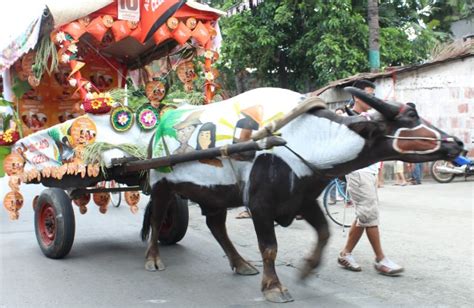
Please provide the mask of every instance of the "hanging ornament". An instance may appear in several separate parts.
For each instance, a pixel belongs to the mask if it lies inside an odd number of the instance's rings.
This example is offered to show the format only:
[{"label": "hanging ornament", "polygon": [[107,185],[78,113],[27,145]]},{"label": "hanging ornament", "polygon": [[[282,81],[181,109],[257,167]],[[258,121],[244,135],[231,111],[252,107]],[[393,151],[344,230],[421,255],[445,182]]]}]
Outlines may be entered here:
[{"label": "hanging ornament", "polygon": [[27,75],[27,76],[34,75],[33,73],[33,69],[32,67],[35,61],[36,54],[34,51],[30,51],[22,58],[21,65],[23,73]]},{"label": "hanging ornament", "polygon": [[61,30],[68,34],[76,41],[86,32],[86,28],[83,23],[78,22],[74,21],[75,22],[72,22],[63,27],[62,28]]},{"label": "hanging ornament", "polygon": [[119,41],[123,39],[128,36],[132,31],[128,25],[128,22],[124,20],[118,20],[113,23],[112,27],[112,31],[114,36],[115,41]]},{"label": "hanging ornament", "polygon": [[139,23],[136,28],[131,32],[129,36],[134,38],[138,41],[140,41],[140,37],[142,33],[141,29],[141,25]]},{"label": "hanging ornament", "polygon": [[154,129],[158,124],[159,122],[159,114],[156,108],[155,108],[150,104],[145,104],[140,107],[139,108],[136,113],[136,120],[138,124],[138,125],[141,129],[146,131]]},{"label": "hanging ornament", "polygon": [[136,21],[127,21],[127,25],[129,29],[134,30],[138,27],[139,23]]},{"label": "hanging ornament", "polygon": [[9,216],[11,220],[15,220],[18,219],[19,215],[18,211],[22,208],[24,200],[22,195],[17,191],[9,191],[5,196],[3,202],[5,209],[9,212]]},{"label": "hanging ornament", "polygon": [[92,20],[88,26],[86,27],[86,31],[91,34],[94,38],[101,42],[104,36],[107,31],[107,27],[104,24],[101,17],[96,17],[96,18]]},{"label": "hanging ornament", "polygon": [[39,79],[34,76],[36,75],[29,75],[28,78],[28,82],[31,87],[35,88],[39,86],[40,82],[40,80]]},{"label": "hanging ornament", "polygon": [[157,45],[161,43],[170,38],[171,38],[171,33],[166,25],[162,25],[153,35],[153,39],[154,41]]},{"label": "hanging ornament", "polygon": [[173,30],[177,28],[179,23],[179,20],[177,18],[173,17],[172,17],[167,20],[167,25],[169,29]]},{"label": "hanging ornament", "polygon": [[125,199],[127,203],[130,207],[131,212],[135,214],[138,212],[138,207],[137,205],[140,200],[140,192],[136,191],[126,191],[125,194]]},{"label": "hanging ornament", "polygon": [[21,184],[21,179],[20,175],[12,175],[9,177],[8,186],[9,186],[11,190],[15,191],[19,191],[19,188]]},{"label": "hanging ornament", "polygon": [[182,22],[181,21],[174,31],[172,33],[173,38],[181,45],[184,45],[191,36],[192,31]]},{"label": "hanging ornament", "polygon": [[94,193],[93,196],[93,200],[99,208],[99,211],[103,214],[105,214],[107,210],[108,205],[110,201],[110,193],[106,192],[100,192],[98,193]]},{"label": "hanging ornament", "polygon": [[82,25],[85,27],[86,27],[90,24],[91,20],[92,19],[88,16],[84,16],[86,17],[79,18],[77,21]]},{"label": "hanging ornament", "polygon": [[177,74],[180,81],[186,84],[187,83],[194,81],[197,77],[197,76],[194,69],[194,65],[192,61],[185,61],[187,62],[182,62],[178,65],[177,70]]},{"label": "hanging ornament", "polygon": [[147,97],[150,101],[152,105],[156,108],[159,106],[159,102],[163,99],[166,93],[166,88],[164,83],[160,81],[151,81],[146,84],[145,91]]},{"label": "hanging ornament", "polygon": [[10,176],[15,175],[19,175],[23,170],[24,162],[25,162],[23,158],[20,154],[15,153],[11,153],[4,159],[3,163],[3,167],[7,175]]},{"label": "hanging ornament", "polygon": [[76,199],[73,199],[74,204],[78,206],[81,214],[85,214],[87,211],[87,204],[90,202],[91,196],[90,194],[85,194]]},{"label": "hanging ornament", "polygon": [[188,28],[192,30],[196,27],[197,23],[196,19],[192,17],[191,17],[186,20],[186,25]]},{"label": "hanging ornament", "polygon": [[108,15],[104,15],[102,18],[103,23],[107,28],[111,28],[113,25],[114,21],[112,16]]},{"label": "hanging ornament", "polygon": [[210,37],[210,34],[207,28],[202,22],[198,22],[197,26],[195,28],[192,32],[192,36],[201,46],[205,46],[205,44],[209,41]]},{"label": "hanging ornament", "polygon": [[133,111],[129,108],[125,106],[120,106],[113,108],[110,117],[110,122],[114,130],[119,132],[123,132],[127,131],[132,127],[134,119],[133,115]]}]

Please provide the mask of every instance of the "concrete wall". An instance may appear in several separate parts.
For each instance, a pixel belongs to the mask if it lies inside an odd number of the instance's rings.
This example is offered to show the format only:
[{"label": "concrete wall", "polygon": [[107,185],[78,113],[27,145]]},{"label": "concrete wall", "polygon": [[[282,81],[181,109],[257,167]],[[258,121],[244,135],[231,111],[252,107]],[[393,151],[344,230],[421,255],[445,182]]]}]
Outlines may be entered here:
[{"label": "concrete wall", "polygon": [[457,21],[452,23],[451,28],[452,34],[453,32],[454,39],[460,39],[466,35],[473,34],[474,34],[474,16],[471,16],[470,18]]},{"label": "concrete wall", "polygon": [[[460,138],[470,151],[470,156],[474,156],[474,56],[424,67],[417,70],[405,72],[398,72],[395,79],[389,77],[376,80],[376,96],[385,99],[393,100],[405,103],[410,101],[415,103],[420,114],[425,118],[441,129]],[[342,90],[334,88],[324,92],[321,96],[333,109],[339,106],[341,101],[347,100],[351,97]]]}]

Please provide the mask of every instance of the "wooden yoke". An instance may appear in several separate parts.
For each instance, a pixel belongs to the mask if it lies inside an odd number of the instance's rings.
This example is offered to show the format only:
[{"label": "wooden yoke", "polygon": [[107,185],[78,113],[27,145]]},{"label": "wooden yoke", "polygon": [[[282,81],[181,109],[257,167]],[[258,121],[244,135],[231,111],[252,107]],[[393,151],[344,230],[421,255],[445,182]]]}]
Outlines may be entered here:
[{"label": "wooden yoke", "polygon": [[326,103],[322,99],[318,97],[307,97],[306,99],[296,106],[296,107],[283,117],[275,120],[271,122],[251,135],[251,139],[255,141],[259,140],[265,137],[272,135],[284,126],[302,114],[314,108],[319,109],[326,109],[327,107]]}]

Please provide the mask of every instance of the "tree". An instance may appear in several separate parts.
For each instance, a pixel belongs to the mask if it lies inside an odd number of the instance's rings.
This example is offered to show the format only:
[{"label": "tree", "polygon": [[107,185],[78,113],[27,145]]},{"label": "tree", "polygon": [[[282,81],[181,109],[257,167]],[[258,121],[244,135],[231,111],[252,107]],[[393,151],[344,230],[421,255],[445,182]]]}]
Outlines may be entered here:
[{"label": "tree", "polygon": [[[249,78],[255,82],[249,87],[262,86],[277,86],[307,92],[324,85],[331,81],[369,70],[367,51],[369,47],[369,29],[367,17],[368,0],[282,0],[278,1],[265,1],[253,9],[244,11],[231,17],[221,19],[221,28],[223,35],[223,43],[219,67],[225,80],[224,88],[236,91],[236,84],[240,84],[241,91],[246,89]],[[404,65],[418,63],[426,59],[435,43],[448,37],[445,30],[436,26],[434,9],[439,7],[437,0],[392,0],[382,2],[379,7],[379,25],[380,63],[381,67]],[[213,0],[210,4],[225,9],[239,2],[230,0]],[[370,49],[377,50],[371,44]],[[370,0],[373,5],[376,0]]]}]

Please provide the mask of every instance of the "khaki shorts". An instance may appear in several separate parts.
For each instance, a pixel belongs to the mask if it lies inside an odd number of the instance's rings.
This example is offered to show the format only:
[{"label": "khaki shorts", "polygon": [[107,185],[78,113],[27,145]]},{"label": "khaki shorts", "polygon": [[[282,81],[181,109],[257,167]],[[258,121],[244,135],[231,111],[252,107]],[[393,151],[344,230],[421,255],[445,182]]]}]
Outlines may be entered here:
[{"label": "khaki shorts", "polygon": [[351,197],[355,205],[356,219],[356,225],[362,227],[378,226],[379,222],[378,200],[376,182],[376,174],[365,172],[355,171],[347,175],[347,181]]}]

